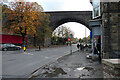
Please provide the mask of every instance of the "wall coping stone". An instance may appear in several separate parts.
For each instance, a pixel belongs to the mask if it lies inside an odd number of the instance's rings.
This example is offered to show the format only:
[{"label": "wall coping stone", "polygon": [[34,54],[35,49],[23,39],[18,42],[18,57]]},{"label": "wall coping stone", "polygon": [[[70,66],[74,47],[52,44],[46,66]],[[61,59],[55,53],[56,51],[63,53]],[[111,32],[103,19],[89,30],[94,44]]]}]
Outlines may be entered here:
[{"label": "wall coping stone", "polygon": [[102,63],[113,68],[120,68],[120,59],[102,59]]}]

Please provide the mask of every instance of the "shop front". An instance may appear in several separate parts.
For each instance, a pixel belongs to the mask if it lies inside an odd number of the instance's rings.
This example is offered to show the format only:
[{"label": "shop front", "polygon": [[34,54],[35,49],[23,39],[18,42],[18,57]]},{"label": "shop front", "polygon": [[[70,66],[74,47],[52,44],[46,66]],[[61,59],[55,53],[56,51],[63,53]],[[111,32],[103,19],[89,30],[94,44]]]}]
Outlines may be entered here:
[{"label": "shop front", "polygon": [[101,42],[102,44],[102,33],[101,20],[92,20],[90,21],[90,25],[92,32],[92,53],[93,59],[96,59],[98,57],[98,53],[101,53],[102,49],[101,51],[102,46]]}]

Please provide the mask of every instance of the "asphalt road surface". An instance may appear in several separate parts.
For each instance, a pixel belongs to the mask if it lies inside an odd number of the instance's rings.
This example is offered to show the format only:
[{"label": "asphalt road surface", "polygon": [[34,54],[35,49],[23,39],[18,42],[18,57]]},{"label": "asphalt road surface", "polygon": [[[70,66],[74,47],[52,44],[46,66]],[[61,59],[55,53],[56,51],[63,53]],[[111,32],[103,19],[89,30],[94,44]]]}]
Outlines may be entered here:
[{"label": "asphalt road surface", "polygon": [[[36,51],[33,49],[29,50],[25,52],[22,51],[24,50],[16,51],[3,51],[2,54],[2,74],[3,78],[28,78],[32,72],[39,68],[40,67],[42,67],[44,65],[54,61],[60,57],[66,55],[66,54],[70,54],[70,46],[66,46],[62,47],[52,48],[47,48],[43,49],[40,51]],[[75,51],[77,50],[76,45],[77,44],[73,44],[72,46],[72,50]]]}]

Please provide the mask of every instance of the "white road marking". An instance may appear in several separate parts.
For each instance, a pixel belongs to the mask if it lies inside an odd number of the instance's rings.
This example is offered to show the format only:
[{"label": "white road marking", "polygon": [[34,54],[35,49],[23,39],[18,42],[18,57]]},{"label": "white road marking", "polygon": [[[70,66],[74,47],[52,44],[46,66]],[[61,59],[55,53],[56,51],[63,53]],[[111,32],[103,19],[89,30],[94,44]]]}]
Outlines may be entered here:
[{"label": "white road marking", "polygon": [[48,59],[50,57],[44,57]]},{"label": "white road marking", "polygon": [[24,52],[24,54],[33,55],[35,54]]},{"label": "white road marking", "polygon": [[33,55],[35,54],[31,54],[29,55]]}]

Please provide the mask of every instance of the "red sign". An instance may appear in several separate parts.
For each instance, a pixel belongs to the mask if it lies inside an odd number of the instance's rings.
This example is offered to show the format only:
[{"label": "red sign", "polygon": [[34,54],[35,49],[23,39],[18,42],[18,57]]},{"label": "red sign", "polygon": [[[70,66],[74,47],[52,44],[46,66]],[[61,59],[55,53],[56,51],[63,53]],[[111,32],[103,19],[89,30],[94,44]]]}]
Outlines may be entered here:
[{"label": "red sign", "polygon": [[70,41],[70,38],[68,38],[68,41]]}]

